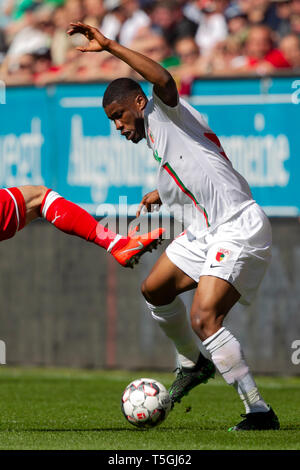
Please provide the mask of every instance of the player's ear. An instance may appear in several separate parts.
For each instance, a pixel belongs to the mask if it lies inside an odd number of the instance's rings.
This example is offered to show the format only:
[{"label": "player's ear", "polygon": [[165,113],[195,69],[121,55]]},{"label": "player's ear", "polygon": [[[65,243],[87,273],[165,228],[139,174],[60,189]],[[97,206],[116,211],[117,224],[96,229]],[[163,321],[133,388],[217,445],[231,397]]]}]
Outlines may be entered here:
[{"label": "player's ear", "polygon": [[145,95],[141,93],[140,93],[136,96],[135,101],[137,106],[139,110],[143,110],[145,107],[147,103],[147,99]]}]

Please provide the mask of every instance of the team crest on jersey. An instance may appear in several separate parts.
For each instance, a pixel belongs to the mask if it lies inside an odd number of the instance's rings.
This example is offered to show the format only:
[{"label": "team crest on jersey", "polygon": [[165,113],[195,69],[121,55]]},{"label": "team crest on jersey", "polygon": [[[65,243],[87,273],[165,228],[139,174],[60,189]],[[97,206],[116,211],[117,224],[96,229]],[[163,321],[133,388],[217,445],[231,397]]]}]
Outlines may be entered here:
[{"label": "team crest on jersey", "polygon": [[231,251],[226,249],[220,248],[217,253],[215,258],[217,262],[221,262],[228,258],[231,252]]}]

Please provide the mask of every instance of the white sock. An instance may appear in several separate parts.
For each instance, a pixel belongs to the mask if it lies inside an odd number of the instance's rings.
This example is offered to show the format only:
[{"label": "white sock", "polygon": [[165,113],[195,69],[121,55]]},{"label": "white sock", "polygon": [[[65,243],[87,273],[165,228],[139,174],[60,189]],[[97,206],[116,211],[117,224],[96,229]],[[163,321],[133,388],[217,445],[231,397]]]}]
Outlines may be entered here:
[{"label": "white sock", "polygon": [[240,344],[234,336],[224,326],[216,333],[205,340],[203,344],[211,355],[212,360],[219,371],[227,383],[234,386],[238,392],[245,406],[246,413],[255,412],[268,412],[269,408],[261,396],[258,390],[255,382],[249,370],[249,368],[244,358]]},{"label": "white sock", "polygon": [[187,317],[185,305],[179,297],[176,297],[174,301],[167,305],[161,306],[155,306],[146,301],[147,305],[152,313],[152,317],[157,321],[164,332],[174,342],[178,355],[178,360],[181,366],[190,368],[195,365],[199,357],[200,352],[197,337],[193,331]]}]

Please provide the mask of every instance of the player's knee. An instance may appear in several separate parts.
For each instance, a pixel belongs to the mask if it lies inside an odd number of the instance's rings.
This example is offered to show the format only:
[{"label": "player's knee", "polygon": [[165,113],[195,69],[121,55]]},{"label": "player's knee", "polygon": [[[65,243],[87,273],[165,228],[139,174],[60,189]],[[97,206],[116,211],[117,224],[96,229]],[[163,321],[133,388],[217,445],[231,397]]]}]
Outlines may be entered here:
[{"label": "player's knee", "polygon": [[191,313],[191,324],[194,331],[200,338],[202,340],[204,340],[213,334],[221,327],[222,323],[222,318],[218,314],[215,308],[208,306],[198,306],[192,308]]},{"label": "player's knee", "polygon": [[152,281],[149,277],[148,278],[144,280],[141,286],[141,291],[146,301],[154,305],[161,305],[161,304],[165,303],[162,299],[161,291],[157,287]]},{"label": "player's knee", "polygon": [[152,303],[152,298],[153,290],[151,287],[151,283],[148,282],[148,278],[144,280],[141,285],[141,292],[143,296],[148,302]]}]

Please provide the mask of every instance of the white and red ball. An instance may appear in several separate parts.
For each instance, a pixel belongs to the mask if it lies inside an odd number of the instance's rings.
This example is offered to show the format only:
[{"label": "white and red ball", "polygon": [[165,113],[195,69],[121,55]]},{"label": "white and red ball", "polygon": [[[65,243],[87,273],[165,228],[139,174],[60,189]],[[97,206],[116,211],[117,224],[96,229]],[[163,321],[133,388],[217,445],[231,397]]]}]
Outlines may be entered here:
[{"label": "white and red ball", "polygon": [[124,415],[128,422],[140,428],[151,428],[156,426],[166,419],[168,415],[172,405],[170,396],[164,385],[154,379],[144,378],[140,378],[130,383],[124,390],[121,401],[121,408]]}]

